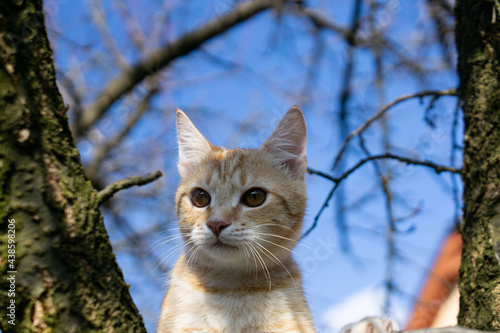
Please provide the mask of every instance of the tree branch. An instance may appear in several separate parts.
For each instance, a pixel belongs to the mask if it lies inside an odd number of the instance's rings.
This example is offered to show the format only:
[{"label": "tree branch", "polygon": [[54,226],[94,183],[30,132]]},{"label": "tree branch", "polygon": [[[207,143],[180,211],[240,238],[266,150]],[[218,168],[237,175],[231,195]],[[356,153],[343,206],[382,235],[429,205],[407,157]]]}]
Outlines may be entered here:
[{"label": "tree branch", "polygon": [[333,31],[341,35],[347,39],[350,33],[349,29],[344,28],[341,26],[335,23],[328,18],[312,9],[302,6],[298,5],[291,8],[293,13],[303,15],[309,19],[313,23],[316,28],[321,29],[328,29]]},{"label": "tree branch", "polygon": [[449,89],[447,90],[442,90],[438,91],[434,90],[428,90],[417,93],[405,95],[402,96],[393,101],[382,108],[376,113],[355,130],[348,135],[342,144],[338,154],[334,162],[334,167],[338,164],[342,156],[345,151],[350,140],[355,136],[359,135],[375,121],[381,117],[390,109],[396,105],[404,101],[415,98],[421,98],[427,96],[433,96],[437,97],[444,96],[458,96],[458,92],[454,89]]},{"label": "tree branch", "polygon": [[156,172],[143,176],[137,176],[129,177],[119,181],[117,181],[109,185],[102,190],[98,192],[97,196],[98,204],[99,205],[111,198],[116,193],[121,190],[129,188],[135,186],[142,186],[152,182],[163,176],[162,172],[158,169]]},{"label": "tree branch", "polygon": [[127,119],[124,128],[108,141],[96,147],[94,154],[94,159],[91,165],[85,169],[89,178],[94,179],[98,178],[98,172],[104,160],[109,157],[109,152],[117,147],[135,126],[140,119],[150,108],[150,102],[154,95],[156,95],[160,90],[155,79],[149,86],[151,87],[143,98],[138,104],[136,112]]},{"label": "tree branch", "polygon": [[332,176],[328,174],[308,167],[307,170],[308,173],[317,175],[336,183],[340,182],[347,177],[353,172],[364,164],[369,161],[380,159],[394,159],[407,164],[418,165],[429,167],[433,169],[438,173],[444,172],[448,172],[460,174],[462,170],[452,167],[440,165],[429,161],[422,161],[405,157],[400,156],[390,153],[384,153],[386,154],[375,155],[369,156],[361,160],[355,165],[342,174],[341,176],[337,177]]},{"label": "tree branch", "polygon": [[308,166],[307,171],[309,174],[313,174],[318,175],[331,181],[335,183],[339,182],[339,178],[337,178],[323,172],[313,169],[309,167]]},{"label": "tree branch", "polygon": [[367,47],[365,46],[376,48],[381,46],[395,55],[405,67],[407,67],[411,72],[415,72],[419,77],[423,75],[425,71],[415,59],[409,58],[401,51],[401,47],[392,43],[388,37],[380,35],[375,37],[371,34],[361,34],[353,35],[353,29],[345,28],[332,21],[324,15],[310,8],[298,5],[296,6],[290,6],[291,12],[297,15],[302,15],[311,21],[312,24],[318,29],[327,29],[339,35],[350,45],[360,47]]},{"label": "tree branch", "polygon": [[116,78],[112,80],[104,87],[99,95],[92,105],[90,105],[82,116],[81,121],[77,126],[78,133],[82,133],[89,129],[97,120],[101,118],[108,108],[118,99],[124,94],[130,91],[136,85],[141,82],[144,78],[161,70],[174,60],[193,51],[212,38],[225,32],[234,26],[275,5],[276,1],[270,0],[252,0],[254,1],[244,2],[237,5],[233,11],[223,16],[214,18],[213,20],[193,31],[187,33],[175,40],[171,42],[163,48],[154,52],[147,58],[142,60],[135,65],[125,70]]},{"label": "tree branch", "polygon": [[421,161],[392,154],[393,153],[386,153],[384,154],[369,156],[361,160],[352,167],[344,172],[340,177],[334,177],[320,171],[309,168],[306,169],[309,174],[316,174],[335,183],[328,195],[319,211],[315,217],[311,226],[304,234],[301,239],[305,238],[317,225],[317,223],[324,209],[327,208],[332,197],[341,182],[366,163],[373,160],[382,159],[393,159],[408,164],[425,166],[434,169],[438,173],[444,172],[461,173],[461,169],[441,165],[428,161]]},{"label": "tree branch", "polygon": [[361,161],[379,159],[394,159],[407,164],[417,165],[429,167],[435,170],[436,173],[447,172],[455,173],[460,174],[462,170],[457,168],[446,166],[441,165],[428,161],[422,161],[410,158],[400,156],[390,153],[385,153],[385,154],[370,156]]},{"label": "tree branch", "polygon": [[120,51],[112,34],[107,23],[106,12],[103,5],[102,0],[94,0],[90,2],[91,14],[91,18],[93,21],[102,37],[105,46],[118,64],[121,68],[125,69],[129,66],[126,59]]}]

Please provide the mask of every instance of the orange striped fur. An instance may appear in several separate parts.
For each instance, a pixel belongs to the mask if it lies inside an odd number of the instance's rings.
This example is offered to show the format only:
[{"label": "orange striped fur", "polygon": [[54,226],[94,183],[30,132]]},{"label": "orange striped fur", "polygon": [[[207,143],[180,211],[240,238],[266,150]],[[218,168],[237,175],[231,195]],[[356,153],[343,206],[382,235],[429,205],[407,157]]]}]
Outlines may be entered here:
[{"label": "orange striped fur", "polygon": [[[225,332],[229,333],[250,332],[314,332],[311,315],[303,293],[300,272],[291,255],[300,235],[306,202],[304,176],[306,169],[306,130],[303,115],[298,107],[293,107],[284,116],[277,128],[265,143],[257,150],[241,149],[229,150],[211,145],[201,134],[182,111],[177,110],[177,126],[179,145],[179,170],[181,179],[176,196],[176,208],[180,230],[186,247],[171,273],[170,287],[163,301],[158,328],[158,332]],[[198,208],[195,203],[207,201],[196,201],[197,189],[201,189],[210,196],[210,203]],[[259,201],[255,189],[265,191],[265,199],[260,205],[253,207],[246,204]]]}]

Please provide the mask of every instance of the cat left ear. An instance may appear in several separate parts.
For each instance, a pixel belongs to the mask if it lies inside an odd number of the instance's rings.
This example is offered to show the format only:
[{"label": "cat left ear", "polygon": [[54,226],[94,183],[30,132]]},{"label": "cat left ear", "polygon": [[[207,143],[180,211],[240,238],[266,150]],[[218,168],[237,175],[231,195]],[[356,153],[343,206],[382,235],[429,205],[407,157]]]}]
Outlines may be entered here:
[{"label": "cat left ear", "polygon": [[178,168],[181,178],[187,177],[191,166],[200,162],[206,154],[212,150],[212,146],[209,142],[199,131],[184,112],[177,108],[176,117],[177,132],[179,152]]},{"label": "cat left ear", "polygon": [[292,106],[285,114],[275,130],[267,140],[262,145],[259,149],[268,153],[275,161],[279,165],[290,171],[294,179],[299,179],[303,177],[307,169],[306,149],[307,137],[307,133],[306,126],[303,114],[301,110],[298,106]]}]

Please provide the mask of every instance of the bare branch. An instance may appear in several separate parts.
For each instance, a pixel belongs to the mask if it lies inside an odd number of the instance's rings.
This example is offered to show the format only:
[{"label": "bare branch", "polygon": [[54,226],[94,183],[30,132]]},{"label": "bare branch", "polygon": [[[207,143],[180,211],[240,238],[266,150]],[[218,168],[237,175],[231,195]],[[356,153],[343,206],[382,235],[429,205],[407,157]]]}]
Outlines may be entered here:
[{"label": "bare branch", "polygon": [[92,179],[98,178],[98,172],[103,162],[108,156],[110,151],[114,149],[121,144],[123,140],[146,112],[150,109],[150,101],[154,95],[158,93],[160,89],[157,85],[156,80],[153,80],[153,84],[149,84],[152,86],[147,93],[139,103],[137,107],[137,111],[128,118],[124,127],[121,131],[108,141],[97,147],[94,153],[94,159],[91,165],[86,170],[88,176]]},{"label": "bare branch", "polygon": [[417,93],[405,95],[402,96],[393,101],[382,108],[376,113],[355,130],[348,135],[342,144],[338,154],[334,162],[334,167],[338,164],[342,156],[345,151],[350,140],[355,136],[359,135],[365,130],[374,122],[381,117],[390,109],[396,105],[404,101],[415,98],[421,98],[427,96],[433,96],[437,97],[446,96],[458,96],[458,92],[452,88],[453,89],[435,91],[437,90],[428,90]]},{"label": "bare branch", "polygon": [[414,159],[403,157],[389,153],[384,154],[371,156],[361,161],[362,162],[366,160],[383,159],[394,159],[407,164],[418,165],[429,167],[435,170],[436,173],[447,172],[455,173],[460,174],[462,170],[457,168],[446,166],[441,165],[428,161],[422,161]]},{"label": "bare branch", "polygon": [[371,34],[356,34],[353,29],[345,28],[337,24],[322,14],[310,8],[302,6],[290,6],[292,13],[304,16],[312,22],[316,29],[327,29],[339,35],[351,46],[363,47],[370,46],[376,48],[382,47],[391,52],[399,59],[401,63],[411,71],[416,73],[418,77],[422,77],[424,75],[425,71],[415,59],[410,58],[401,51],[402,47],[397,45],[388,38],[379,34],[378,36],[374,36]]},{"label": "bare branch", "polygon": [[452,167],[440,165],[429,161],[422,161],[405,157],[400,156],[390,153],[384,153],[386,154],[375,155],[369,156],[361,160],[355,165],[346,171],[339,177],[335,177],[325,173],[308,167],[306,171],[310,174],[314,174],[318,175],[335,183],[339,183],[340,182],[347,177],[357,169],[369,161],[380,159],[394,159],[407,164],[418,165],[429,167],[433,169],[438,173],[444,172],[448,172],[460,174],[462,170]]},{"label": "bare branch", "polygon": [[162,172],[158,169],[156,172],[143,176],[137,176],[129,177],[119,181],[117,181],[109,185],[102,190],[98,192],[97,196],[97,200],[99,205],[111,198],[115,194],[119,191],[135,186],[142,186],[150,183],[154,181],[163,176]]},{"label": "bare branch", "polygon": [[[300,94],[299,93],[300,99],[309,102],[313,101],[312,95],[312,91],[316,90],[315,84],[320,72],[319,67],[325,48],[325,41],[320,33],[317,33],[313,36],[315,45],[311,53],[309,67],[304,81],[304,85]],[[306,107],[306,103],[302,103],[302,107],[305,108]]]},{"label": "bare branch", "polygon": [[[386,316],[391,312],[392,296],[395,289],[395,276],[394,271],[395,267],[396,249],[395,236],[396,230],[393,206],[394,195],[391,188],[392,172],[391,168],[387,167],[386,162],[379,166],[378,160],[373,160],[372,163],[380,181],[380,186],[384,195],[387,224],[386,234],[387,248],[387,255],[385,271],[385,290],[383,311]],[[373,41],[372,51],[374,60],[375,74],[375,90],[377,94],[377,107],[382,108],[385,104],[385,78],[383,68],[384,60],[382,56],[383,48],[379,40],[383,39],[382,30],[376,19],[377,11],[378,6],[374,0],[370,0],[368,20]],[[380,117],[380,123],[382,134],[381,140],[385,151],[390,150],[390,128],[387,115]],[[365,143],[363,136],[359,135],[361,149],[368,156],[372,155]]]},{"label": "bare branch", "polygon": [[114,1],[115,9],[120,12],[125,22],[125,27],[129,37],[135,45],[138,50],[143,51],[144,49],[144,45],[147,40],[147,38],[141,28],[137,21],[134,19],[129,10],[123,1]]},{"label": "bare branch", "polygon": [[452,38],[454,30],[453,23],[453,11],[452,6],[445,1],[441,0],[426,0],[426,4],[430,17],[434,23],[435,34],[442,50],[443,58],[443,63],[449,66],[454,66],[453,57],[451,53],[451,46],[453,42]]},{"label": "bare branch", "polygon": [[311,226],[300,238],[301,240],[308,236],[315,228],[320,217],[323,211],[329,206],[329,202],[332,197],[334,193],[337,189],[340,183],[340,181],[336,182],[332,189],[330,191],[322,206],[319,211],[315,217]]},{"label": "bare branch", "polygon": [[313,174],[318,175],[331,181],[335,183],[339,182],[339,178],[337,178],[322,172],[309,167],[308,166],[307,171],[309,174]]},{"label": "bare branch", "polygon": [[315,217],[311,226],[304,234],[301,239],[305,238],[317,225],[317,223],[324,209],[327,208],[332,197],[341,182],[366,163],[373,160],[382,159],[393,159],[408,164],[425,166],[434,169],[438,173],[444,172],[461,173],[461,170],[453,167],[444,166],[427,161],[421,161],[414,159],[403,157],[390,153],[385,153],[385,154],[369,156],[361,160],[352,167],[344,172],[340,177],[334,177],[319,171],[308,168],[307,171],[311,174],[315,174],[327,179],[335,183],[328,195],[319,211]]},{"label": "bare branch", "polygon": [[94,0],[90,2],[92,20],[93,20],[97,28],[103,39],[103,41],[110,53],[120,66],[124,69],[128,68],[128,64],[125,58],[122,54],[117,46],[107,23],[106,12],[103,6],[102,0]]},{"label": "bare branch", "polygon": [[78,125],[78,132],[82,133],[89,129],[97,120],[101,118],[108,108],[118,99],[124,94],[130,91],[136,85],[141,82],[144,78],[157,72],[164,68],[174,60],[193,51],[212,38],[225,32],[234,26],[252,17],[260,12],[273,6],[277,2],[272,0],[254,0],[249,2],[244,2],[237,5],[233,11],[223,16],[216,18],[199,28],[191,32],[185,34],[176,40],[171,42],[163,48],[154,52],[147,58],[142,60],[135,65],[125,70],[116,78],[110,81],[103,89],[93,104],[89,106],[82,116],[81,121]]},{"label": "bare branch", "polygon": [[[340,142],[345,139],[349,132],[349,121],[350,111],[349,106],[351,98],[353,94],[353,83],[356,64],[355,59],[356,49],[355,42],[361,23],[360,21],[363,5],[363,0],[354,0],[353,9],[348,33],[343,36],[348,45],[345,56],[345,66],[343,70],[341,88],[338,98],[339,110],[337,116]],[[347,227],[346,214],[344,208],[346,204],[346,192],[344,187],[339,187],[337,195],[335,199],[335,223],[339,231],[341,248],[343,252],[349,251],[351,247],[347,233]],[[345,169],[343,163],[339,163],[340,172]]]},{"label": "bare branch", "polygon": [[292,7],[292,13],[300,14],[305,16],[314,24],[316,28],[321,29],[328,29],[340,34],[345,38],[350,34],[350,31],[333,22],[328,18],[325,17],[321,14],[309,8],[302,6],[296,6]]}]

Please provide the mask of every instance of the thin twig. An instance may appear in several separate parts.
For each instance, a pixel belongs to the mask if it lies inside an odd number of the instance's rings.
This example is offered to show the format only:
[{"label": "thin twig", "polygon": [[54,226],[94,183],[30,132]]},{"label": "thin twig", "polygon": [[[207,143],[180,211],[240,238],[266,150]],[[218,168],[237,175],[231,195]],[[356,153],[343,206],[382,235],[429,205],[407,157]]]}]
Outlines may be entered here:
[{"label": "thin twig", "polygon": [[[384,315],[389,315],[391,307],[391,297],[395,289],[394,276],[394,265],[396,254],[395,233],[396,229],[392,203],[393,201],[393,197],[390,186],[391,174],[389,167],[386,175],[383,173],[376,159],[371,161],[380,180],[380,185],[384,194],[388,225],[386,235],[388,251],[387,252],[387,260],[385,284],[386,288],[386,293],[384,303]],[[367,156],[372,156],[365,144],[362,134],[359,135],[360,142],[360,146]]]},{"label": "thin twig", "polygon": [[[144,45],[148,40],[142,29],[137,21],[133,16],[126,5],[123,1],[114,1],[114,8],[120,13],[124,20],[125,24],[125,28],[131,41],[135,44],[135,46],[140,52],[144,52]],[[156,16],[159,14],[157,13],[154,15]]]},{"label": "thin twig", "polygon": [[117,181],[107,186],[102,190],[98,192],[97,197],[98,205],[99,205],[108,200],[115,194],[119,191],[135,186],[142,186],[150,183],[154,181],[163,176],[162,172],[158,169],[157,171],[144,176],[137,176],[129,177],[119,181]]},{"label": "thin twig", "polygon": [[434,169],[435,173],[448,172],[460,174],[461,173],[461,169],[441,165],[428,161],[420,161],[418,160],[400,156],[390,153],[386,153],[384,154],[369,156],[361,160],[352,167],[344,172],[340,177],[334,177],[325,173],[310,168],[306,169],[308,173],[318,175],[335,183],[334,184],[323,204],[315,217],[311,226],[301,237],[301,239],[305,238],[317,225],[317,223],[324,209],[327,208],[332,197],[341,182],[351,174],[367,162],[379,159],[393,159],[408,164],[425,166]]},{"label": "thin twig", "polygon": [[79,133],[86,132],[96,121],[100,119],[113,103],[123,95],[131,90],[146,77],[156,73],[164,68],[174,60],[187,54],[197,49],[202,45],[214,37],[222,34],[231,28],[265,10],[273,7],[277,1],[269,0],[252,0],[254,1],[244,2],[239,4],[229,13],[216,18],[195,30],[187,33],[156,51],[151,53],[146,59],[143,59],[133,66],[125,70],[105,86],[93,104],[90,105],[82,116],[81,123],[77,124]]},{"label": "thin twig", "polygon": [[[352,82],[356,64],[355,59],[356,49],[355,42],[360,26],[360,20],[363,4],[363,0],[356,0],[353,5],[353,11],[348,32],[344,37],[347,47],[345,59],[345,66],[343,70],[342,79],[341,90],[338,97],[339,109],[337,116],[339,139],[343,142],[349,133],[349,121],[350,111],[349,106],[352,94]],[[347,233],[347,229],[346,214],[344,208],[346,204],[346,191],[345,187],[339,187],[337,196],[335,198],[335,216],[334,220],[340,235],[340,244],[342,252],[348,252],[351,247]],[[346,168],[342,162],[337,165],[332,167],[332,171],[337,170],[342,173]]]},{"label": "thin twig", "polygon": [[346,149],[349,142],[353,137],[358,135],[368,128],[372,123],[381,117],[390,109],[396,105],[404,101],[415,98],[421,98],[427,96],[458,96],[456,89],[448,89],[446,90],[428,90],[417,93],[405,95],[402,96],[393,101],[382,108],[376,113],[355,130],[348,135],[345,139],[341,146],[334,163],[334,167],[338,164],[342,156]]},{"label": "thin twig", "polygon": [[384,154],[371,156],[366,158],[371,160],[374,159],[394,159],[407,164],[418,165],[429,167],[435,170],[435,173],[448,172],[460,174],[462,170],[454,167],[445,166],[428,161],[422,161],[410,158],[400,156],[390,153],[386,153]]},{"label": "thin twig", "polygon": [[[413,211],[406,215],[401,217],[395,218],[393,220],[395,226],[397,222],[398,222],[409,219],[414,216],[420,213],[422,209],[421,209],[420,205],[413,210]],[[398,232],[406,232],[399,229],[397,229]]]},{"label": "thin twig", "polygon": [[138,104],[137,107],[137,111],[128,118],[125,125],[116,135],[106,142],[97,146],[94,153],[94,159],[91,165],[86,170],[88,176],[93,179],[98,177],[98,172],[101,168],[102,162],[107,158],[109,158],[109,153],[123,142],[123,140],[135,126],[143,115],[150,109],[150,101],[160,90],[155,79],[151,83],[147,85],[152,86],[146,94]]},{"label": "thin twig", "polygon": [[310,174],[315,174],[327,179],[335,183],[339,182],[339,178],[337,178],[323,172],[313,169],[309,167],[308,166],[307,171]]},{"label": "thin twig", "polygon": [[453,26],[453,18],[454,16],[452,7],[445,1],[441,0],[427,0],[425,3],[431,20],[434,22],[434,27],[435,33],[443,54],[443,64],[451,67],[454,64],[450,46],[454,29]]},{"label": "thin twig", "polygon": [[[395,287],[395,276],[394,271],[396,252],[395,233],[396,229],[393,208],[393,194],[391,189],[392,171],[384,162],[380,166],[378,160],[373,160],[372,163],[380,181],[380,186],[384,195],[387,223],[386,235],[387,243],[387,258],[385,274],[385,297],[383,311],[385,316],[390,314],[392,297]],[[372,32],[373,43],[372,50],[374,59],[375,75],[375,89],[377,93],[377,108],[380,109],[386,104],[385,89],[385,84],[383,67],[382,46],[379,41],[382,39],[382,33],[380,25],[376,21],[377,4],[374,0],[370,0],[369,25]],[[390,128],[387,113],[380,118],[380,124],[382,131],[382,142],[384,151],[390,151]],[[367,156],[372,155],[366,145],[362,134],[359,134],[360,147]]]},{"label": "thin twig", "polygon": [[123,69],[127,69],[129,66],[126,59],[120,51],[112,34],[109,28],[110,28],[107,22],[106,12],[103,5],[102,0],[95,0],[90,2],[91,11],[91,15],[92,19],[103,39],[103,43],[115,60],[119,65]]},{"label": "thin twig", "polygon": [[329,202],[332,197],[334,193],[337,189],[340,183],[340,181],[336,182],[334,186],[333,186],[324,202],[319,211],[315,217],[311,226],[300,238],[301,240],[308,236],[315,228],[320,217],[323,211],[329,206]]},{"label": "thin twig", "polygon": [[316,28],[321,29],[328,29],[333,31],[341,35],[346,39],[349,34],[349,29],[346,29],[335,23],[330,19],[321,14],[314,10],[304,6],[289,6],[292,13],[304,15],[306,17],[313,23]]},{"label": "thin twig", "polygon": [[[319,69],[319,64],[321,63],[321,59],[325,50],[325,43],[321,34],[317,33],[313,35],[315,45],[312,51],[311,55],[310,62],[304,82],[304,85],[301,92],[299,96],[303,96],[301,99],[309,102],[313,100],[312,93],[316,88],[315,84],[319,74],[321,72]],[[305,103],[302,103],[302,107],[306,108]]]},{"label": "thin twig", "polygon": [[462,170],[457,168],[446,166],[441,165],[428,161],[422,161],[410,158],[400,156],[390,153],[384,153],[386,154],[375,155],[369,156],[361,160],[355,165],[338,177],[335,177],[323,172],[308,167],[307,170],[308,173],[317,175],[336,183],[340,182],[348,176],[353,172],[364,164],[369,161],[380,159],[394,159],[407,164],[418,165],[429,167],[433,169],[438,173],[444,172],[448,172],[460,174]]}]

